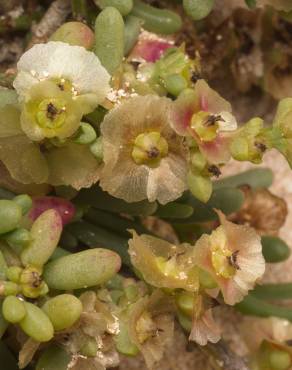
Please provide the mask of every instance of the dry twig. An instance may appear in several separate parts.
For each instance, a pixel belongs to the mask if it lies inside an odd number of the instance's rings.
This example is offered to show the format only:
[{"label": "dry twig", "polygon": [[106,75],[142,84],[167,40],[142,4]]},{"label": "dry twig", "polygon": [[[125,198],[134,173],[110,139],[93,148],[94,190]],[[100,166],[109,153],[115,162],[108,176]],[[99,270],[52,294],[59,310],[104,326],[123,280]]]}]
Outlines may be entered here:
[{"label": "dry twig", "polygon": [[33,44],[46,41],[49,36],[63,23],[69,14],[71,10],[71,4],[70,0],[55,0],[51,5],[41,20],[38,24],[32,27],[32,33],[33,35],[29,46],[32,46]]}]

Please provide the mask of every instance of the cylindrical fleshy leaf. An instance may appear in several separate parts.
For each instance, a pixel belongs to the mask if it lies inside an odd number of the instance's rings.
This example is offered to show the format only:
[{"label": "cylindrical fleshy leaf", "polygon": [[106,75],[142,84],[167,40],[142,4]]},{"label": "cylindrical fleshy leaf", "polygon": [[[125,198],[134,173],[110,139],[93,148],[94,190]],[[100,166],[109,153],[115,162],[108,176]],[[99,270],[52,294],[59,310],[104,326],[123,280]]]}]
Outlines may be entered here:
[{"label": "cylindrical fleshy leaf", "polygon": [[44,212],[50,209],[53,209],[57,211],[61,217],[63,225],[65,225],[70,222],[73,218],[75,214],[76,210],[73,204],[68,200],[63,198],[51,196],[45,196],[43,197],[38,197],[33,199],[33,205],[31,210],[29,213],[29,218],[34,221]]},{"label": "cylindrical fleshy leaf", "polygon": [[24,319],[24,318],[26,314],[26,309],[23,301],[18,298],[14,296],[9,296],[5,298],[5,299],[2,306],[2,312],[4,317],[8,322],[13,323],[17,323]]},{"label": "cylindrical fleshy leaf", "polygon": [[110,279],[115,273],[119,271],[121,264],[121,260],[118,254],[106,249],[96,248],[97,249],[88,250],[62,257],[51,262],[47,265],[44,271],[44,278],[46,282],[51,289],[64,290],[80,289],[98,285],[103,283]]},{"label": "cylindrical fleshy leaf", "polygon": [[96,20],[95,27],[95,34],[96,38],[95,45],[95,52],[102,64],[110,74],[113,74],[121,64],[123,59],[124,53],[124,24],[123,19],[121,15],[118,10],[112,7],[107,7],[99,14]]},{"label": "cylindrical fleshy leaf", "polygon": [[11,231],[17,227],[22,217],[22,209],[17,203],[10,200],[2,200],[4,199],[0,200],[0,234],[2,234]]},{"label": "cylindrical fleshy leaf", "polygon": [[55,330],[63,330],[68,328],[72,326],[79,318],[82,312],[82,303],[78,298],[73,295],[69,294],[61,294],[47,301],[42,308],[47,315],[51,321],[53,325]]},{"label": "cylindrical fleshy leaf", "polygon": [[46,342],[52,339],[54,332],[53,326],[47,315],[38,307],[34,304],[28,302],[24,302],[25,307],[26,311],[26,315],[22,321],[21,320],[19,324],[22,330],[30,337],[39,342]]},{"label": "cylindrical fleshy leaf", "polygon": [[50,41],[61,41],[69,44],[70,45],[82,46],[86,49],[92,49],[94,42],[94,34],[92,30],[85,24],[81,22],[67,22],[57,29],[54,34],[50,37]]},{"label": "cylindrical fleshy leaf", "polygon": [[57,211],[53,209],[50,209],[41,214],[36,220],[33,225],[31,229],[31,236],[32,240],[29,244],[24,250],[21,255],[21,260],[24,265],[43,266],[47,262],[57,246],[61,235],[62,229],[62,221],[61,217]]},{"label": "cylindrical fleshy leaf", "polygon": [[68,369],[68,365],[71,360],[71,357],[68,352],[66,352],[63,348],[56,345],[50,345],[41,355],[38,361],[36,366],[36,370],[66,370]]}]

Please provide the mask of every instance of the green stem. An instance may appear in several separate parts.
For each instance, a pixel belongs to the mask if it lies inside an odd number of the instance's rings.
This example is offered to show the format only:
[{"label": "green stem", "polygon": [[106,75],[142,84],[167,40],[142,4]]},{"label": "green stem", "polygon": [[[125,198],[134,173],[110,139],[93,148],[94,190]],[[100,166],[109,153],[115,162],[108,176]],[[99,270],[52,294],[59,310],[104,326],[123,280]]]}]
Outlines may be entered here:
[{"label": "green stem", "polygon": [[270,300],[281,300],[292,299],[292,283],[279,283],[277,284],[267,284],[256,286],[256,288],[252,291],[252,295],[259,299]]},{"label": "green stem", "polygon": [[140,223],[121,217],[116,214],[112,214],[112,213],[92,208],[90,208],[88,212],[84,215],[84,219],[89,222],[98,227],[103,227],[127,238],[129,237],[128,229],[133,229],[140,233],[149,233]]},{"label": "green stem", "polygon": [[213,182],[214,189],[225,187],[237,187],[243,185],[248,185],[253,188],[270,187],[273,181],[273,174],[271,170],[266,168],[260,168],[258,169],[254,169],[242,172],[236,175],[227,177],[221,180]]},{"label": "green stem", "polygon": [[286,319],[292,322],[292,311],[290,307],[283,307],[272,304],[265,302],[250,294],[243,299],[240,303],[235,306],[237,310],[244,314],[253,316],[266,317],[274,316]]},{"label": "green stem", "polygon": [[87,246],[93,248],[101,247],[109,249],[114,251],[119,254],[121,258],[123,263],[129,266],[131,265],[129,256],[128,251],[128,239],[109,231],[97,226],[84,221],[79,221],[68,225],[67,228],[78,240]]},{"label": "green stem", "polygon": [[87,0],[71,0],[71,5],[72,9],[73,17],[78,20],[84,20],[88,21],[88,15],[87,4]]}]

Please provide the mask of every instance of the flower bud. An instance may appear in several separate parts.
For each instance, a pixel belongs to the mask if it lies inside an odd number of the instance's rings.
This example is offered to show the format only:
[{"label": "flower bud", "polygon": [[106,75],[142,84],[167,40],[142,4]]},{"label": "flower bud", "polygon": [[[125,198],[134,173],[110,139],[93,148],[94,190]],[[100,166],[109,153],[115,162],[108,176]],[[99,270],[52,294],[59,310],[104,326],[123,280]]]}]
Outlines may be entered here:
[{"label": "flower bud", "polygon": [[189,188],[192,194],[199,200],[204,203],[205,203],[210,199],[212,192],[212,183],[210,178],[208,177],[203,176],[199,174],[196,174],[191,171],[190,171],[187,176],[187,180]]}]

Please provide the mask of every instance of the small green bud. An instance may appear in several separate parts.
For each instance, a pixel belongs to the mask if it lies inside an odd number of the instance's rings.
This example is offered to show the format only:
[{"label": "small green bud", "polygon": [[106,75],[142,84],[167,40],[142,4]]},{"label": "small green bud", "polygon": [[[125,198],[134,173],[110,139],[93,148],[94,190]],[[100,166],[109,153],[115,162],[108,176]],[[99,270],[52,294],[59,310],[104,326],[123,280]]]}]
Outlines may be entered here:
[{"label": "small green bud", "polygon": [[51,321],[56,331],[63,330],[71,327],[79,318],[81,314],[83,309],[82,304],[80,300],[74,296],[69,294],[61,294],[47,301],[42,308],[47,315]]},{"label": "small green bud", "polygon": [[35,340],[39,342],[45,342],[50,341],[53,337],[54,333],[54,329],[52,324],[47,315],[38,307],[34,304],[28,302],[24,302],[25,308],[27,313],[23,320],[21,320],[19,324],[22,330],[30,337]]},{"label": "small green bud", "polygon": [[187,180],[188,186],[192,194],[199,200],[204,203],[206,203],[210,198],[212,194],[212,182],[210,178],[194,173],[190,170],[187,176]]},{"label": "small green bud", "polygon": [[22,216],[22,209],[16,202],[9,200],[2,200],[4,199],[0,200],[0,234],[3,234],[11,231],[16,228],[21,220]]},{"label": "small green bud", "polygon": [[2,312],[4,317],[8,322],[13,323],[17,323],[24,319],[25,315],[26,315],[26,311],[24,303],[22,300],[14,296],[9,296],[5,298],[5,299],[2,306]]},{"label": "small green bud", "polygon": [[22,213],[23,215],[25,214],[31,209],[32,205],[32,201],[31,197],[25,194],[21,194],[23,195],[19,195],[15,197],[14,197],[13,201],[17,203],[22,209]]},{"label": "small green bud", "polygon": [[175,296],[175,300],[178,307],[181,311],[182,312],[189,317],[192,317],[194,308],[194,295],[186,292],[181,292],[183,293],[179,293]]},{"label": "small green bud", "polygon": [[95,338],[89,338],[80,350],[80,354],[87,357],[95,357],[99,348],[98,345],[98,344]]},{"label": "small green bud", "polygon": [[203,288],[208,289],[213,289],[217,287],[217,283],[216,282],[208,272],[204,270],[200,269],[199,272],[199,278],[200,284]]},{"label": "small green bud", "polygon": [[85,122],[81,122],[80,127],[73,141],[78,144],[80,144],[84,145],[92,143],[96,138],[96,133],[94,129],[90,124]]},{"label": "small green bud", "polygon": [[42,272],[40,268],[29,266],[24,269],[20,276],[20,278],[19,283],[20,283],[23,295],[30,298],[36,298],[40,296],[44,295],[48,292],[48,288],[46,283],[42,280],[41,275]]},{"label": "small green bud", "polygon": [[249,157],[249,144],[246,138],[242,137],[236,137],[232,142],[230,148],[231,154],[233,158],[239,161],[247,161]]},{"label": "small green bud", "polygon": [[49,289],[46,283],[42,281],[38,288],[35,288],[28,284],[23,284],[21,287],[22,294],[26,297],[31,298],[35,298],[46,295],[48,293]]},{"label": "small green bud", "polygon": [[139,294],[139,292],[138,287],[134,284],[132,285],[130,285],[125,288],[124,291],[127,298],[130,302],[134,302],[136,301]]},{"label": "small green bud", "polygon": [[196,151],[192,153],[191,154],[191,164],[194,169],[194,170],[199,171],[199,172],[203,170],[207,164],[207,160],[206,159],[200,151]]},{"label": "small green bud", "polygon": [[281,350],[272,350],[269,355],[269,362],[272,370],[288,370],[289,367],[290,369],[291,363],[291,357],[289,353],[285,351]]},{"label": "small green bud", "polygon": [[98,162],[102,162],[103,158],[103,148],[102,139],[103,138],[99,137],[90,145],[90,150],[91,152],[98,161]]},{"label": "small green bud", "polygon": [[7,278],[11,281],[15,283],[19,283],[20,279],[23,269],[21,267],[17,266],[12,266],[8,268],[7,273]]},{"label": "small green bud", "polygon": [[167,76],[163,79],[163,83],[165,88],[170,94],[174,96],[178,96],[183,90],[187,88],[187,83],[186,79],[182,76],[178,74],[172,74],[168,76]]},{"label": "small green bud", "polygon": [[0,281],[0,296],[2,296],[17,295],[19,292],[20,294],[20,287],[16,283],[8,281]]}]

